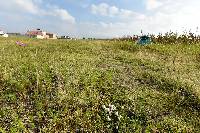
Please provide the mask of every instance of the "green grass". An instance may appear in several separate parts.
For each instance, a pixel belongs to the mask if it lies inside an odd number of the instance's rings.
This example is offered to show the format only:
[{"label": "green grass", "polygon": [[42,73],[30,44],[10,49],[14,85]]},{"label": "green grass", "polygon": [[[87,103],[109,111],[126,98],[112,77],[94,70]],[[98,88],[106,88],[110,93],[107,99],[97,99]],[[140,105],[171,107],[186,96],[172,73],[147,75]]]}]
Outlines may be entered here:
[{"label": "green grass", "polygon": [[[0,38],[0,132],[68,132],[118,132],[196,132],[200,132],[200,67],[200,48],[198,44],[194,45],[189,45],[185,44],[179,45],[164,45],[154,44],[142,47],[138,46],[131,42],[107,41],[87,41],[80,40],[76,41],[56,40],[41,40],[22,38]],[[109,114],[103,107],[104,104],[107,108],[110,105],[114,105],[117,109]],[[21,47],[14,44],[18,39],[28,44],[28,47]]]}]

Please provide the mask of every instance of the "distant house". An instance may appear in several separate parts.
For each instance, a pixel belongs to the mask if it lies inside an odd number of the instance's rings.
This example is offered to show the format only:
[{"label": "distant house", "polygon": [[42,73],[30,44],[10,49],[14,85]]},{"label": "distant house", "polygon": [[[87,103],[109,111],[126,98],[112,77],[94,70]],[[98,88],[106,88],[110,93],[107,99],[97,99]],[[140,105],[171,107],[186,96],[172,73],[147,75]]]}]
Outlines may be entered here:
[{"label": "distant house", "polygon": [[50,33],[43,31],[39,29],[31,31],[26,31],[28,32],[24,35],[31,37],[31,38],[44,39],[57,39],[57,38],[56,34],[52,33]]},{"label": "distant house", "polygon": [[53,33],[46,33],[47,39],[57,39],[57,35]]},{"label": "distant house", "polygon": [[67,36],[61,36],[60,39],[73,39],[71,37]]},{"label": "distant house", "polygon": [[6,37],[7,39],[8,36],[9,35],[3,32],[5,31],[0,30],[0,36],[2,37]]},{"label": "distant house", "polygon": [[1,29],[0,31],[0,35],[3,35],[4,33]]}]

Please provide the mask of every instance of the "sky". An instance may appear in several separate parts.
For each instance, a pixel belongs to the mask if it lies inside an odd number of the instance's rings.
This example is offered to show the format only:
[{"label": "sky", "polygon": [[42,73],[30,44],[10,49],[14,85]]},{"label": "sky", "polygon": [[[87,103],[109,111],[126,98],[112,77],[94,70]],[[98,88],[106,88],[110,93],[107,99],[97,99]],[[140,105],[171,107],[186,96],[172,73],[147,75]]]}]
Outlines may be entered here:
[{"label": "sky", "polygon": [[141,29],[144,34],[148,33],[153,34],[164,33],[170,31],[181,32],[185,30],[189,31],[198,32],[198,27],[200,27],[200,0],[6,0],[0,0],[0,29],[6,32],[17,32],[24,33],[28,30],[39,28],[46,31],[53,32],[59,35],[68,35],[74,37],[87,37],[104,38],[121,37],[125,35],[141,34]]}]

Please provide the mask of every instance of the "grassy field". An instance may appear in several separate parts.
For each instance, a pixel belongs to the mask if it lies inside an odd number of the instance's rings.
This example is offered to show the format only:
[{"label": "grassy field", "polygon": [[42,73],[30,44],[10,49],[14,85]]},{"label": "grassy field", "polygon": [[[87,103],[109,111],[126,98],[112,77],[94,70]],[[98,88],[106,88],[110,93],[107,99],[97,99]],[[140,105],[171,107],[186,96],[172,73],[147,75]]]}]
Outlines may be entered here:
[{"label": "grassy field", "polygon": [[[175,45],[154,44],[147,46],[138,46],[131,42],[115,41],[86,41],[80,40],[76,41],[56,40],[41,40],[22,38],[0,38],[0,132],[56,132],[60,133],[71,132],[111,132],[115,133],[120,132],[150,132],[154,133],[159,132],[200,132],[200,44],[189,45],[185,44]],[[28,43],[28,47],[20,47],[14,43],[18,40]]]}]

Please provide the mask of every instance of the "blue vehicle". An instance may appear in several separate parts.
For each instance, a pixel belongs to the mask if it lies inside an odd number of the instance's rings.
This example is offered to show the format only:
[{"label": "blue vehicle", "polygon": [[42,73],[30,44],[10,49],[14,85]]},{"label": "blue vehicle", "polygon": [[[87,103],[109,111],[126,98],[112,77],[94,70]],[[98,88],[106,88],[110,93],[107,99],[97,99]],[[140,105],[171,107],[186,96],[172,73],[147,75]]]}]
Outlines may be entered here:
[{"label": "blue vehicle", "polygon": [[151,44],[152,40],[151,42],[151,38],[145,35],[143,36],[142,36],[138,39],[137,44],[142,45],[146,45]]}]

